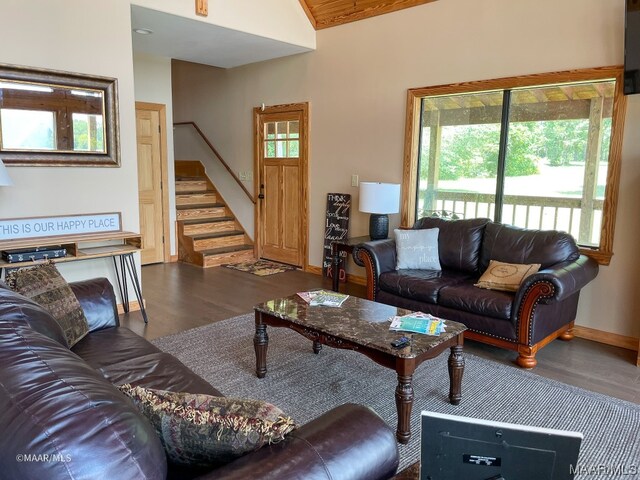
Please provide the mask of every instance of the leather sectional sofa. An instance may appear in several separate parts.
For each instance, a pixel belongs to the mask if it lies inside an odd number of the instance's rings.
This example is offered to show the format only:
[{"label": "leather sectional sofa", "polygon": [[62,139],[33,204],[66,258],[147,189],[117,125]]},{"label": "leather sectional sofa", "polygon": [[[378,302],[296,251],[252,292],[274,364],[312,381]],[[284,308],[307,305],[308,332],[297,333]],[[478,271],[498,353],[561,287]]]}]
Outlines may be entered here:
[{"label": "leather sectional sofa", "polygon": [[159,350],[149,342],[119,324],[112,286],[105,278],[71,284],[88,320],[91,332],[70,350],[66,346],[62,331],[49,314],[36,304],[9,290],[0,282],[0,437],[0,477],[8,479],[88,479],[134,480],[174,478],[231,479],[386,479],[394,475],[398,465],[398,451],[394,431],[372,411],[364,406],[348,404],[336,408],[295,430],[282,442],[261,448],[213,471],[182,469],[168,464],[160,441],[151,425],[114,385],[127,383],[165,390],[222,395],[217,389],[192,372],[174,357]]},{"label": "leather sectional sofa", "polygon": [[[417,220],[413,229],[439,228],[438,246],[441,271],[425,270],[396,270],[396,247],[394,239],[367,242],[354,249],[354,259],[366,268],[368,299],[416,311],[421,311],[465,324],[468,328],[465,337],[519,352],[516,363],[524,368],[533,368],[537,363],[535,356],[538,350],[556,338],[570,340],[576,314],[580,289],[597,276],[598,262],[581,254],[571,235],[556,231],[528,230],[492,222],[487,219],[448,220],[429,217]],[[541,263],[540,271],[524,280],[516,292],[509,292],[483,289],[473,286],[487,268],[490,260],[518,264]]]}]

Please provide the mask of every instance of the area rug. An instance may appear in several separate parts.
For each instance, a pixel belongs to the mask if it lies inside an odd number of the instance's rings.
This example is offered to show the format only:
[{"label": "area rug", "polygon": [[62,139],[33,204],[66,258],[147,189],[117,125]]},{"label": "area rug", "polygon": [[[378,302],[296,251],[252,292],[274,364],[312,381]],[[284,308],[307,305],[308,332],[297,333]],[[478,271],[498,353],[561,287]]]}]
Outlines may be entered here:
[{"label": "area rug", "polygon": [[[423,363],[414,374],[415,401],[411,421],[412,438],[407,445],[399,445],[402,470],[419,459],[420,411],[424,410],[520,424],[582,432],[584,436],[580,454],[578,479],[595,478],[599,479],[620,478],[621,467],[636,473],[621,478],[638,478],[636,469],[640,467],[640,405],[627,402],[544,378],[533,373],[466,354],[461,405],[455,406],[448,403],[447,354]],[[397,422],[394,391],[397,382],[395,372],[380,366],[362,355],[352,351],[324,347],[318,356],[313,354],[311,342],[289,329],[268,327],[270,338],[267,357],[268,376],[259,380],[255,375],[255,359],[253,347],[254,314],[246,314],[213,324],[155,340],[154,344],[164,351],[171,353],[227,396],[259,398],[276,404],[302,424],[343,403],[352,402],[370,406],[395,430]]]},{"label": "area rug", "polygon": [[285,272],[287,271],[296,270],[296,267],[276,262],[265,260],[258,260],[254,261],[243,262],[232,264],[225,264],[221,266],[249,273],[259,276],[266,276]]}]

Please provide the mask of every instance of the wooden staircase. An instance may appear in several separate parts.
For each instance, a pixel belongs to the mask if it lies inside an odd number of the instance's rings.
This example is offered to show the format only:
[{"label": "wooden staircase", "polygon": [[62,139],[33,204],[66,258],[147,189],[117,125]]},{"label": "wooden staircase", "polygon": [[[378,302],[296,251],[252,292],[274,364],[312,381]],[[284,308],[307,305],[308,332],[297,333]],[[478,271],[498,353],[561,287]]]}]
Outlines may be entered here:
[{"label": "wooden staircase", "polygon": [[253,244],[231,211],[226,205],[208,177],[202,164],[198,161],[176,161],[176,202],[178,229],[178,260],[207,268],[227,263],[233,263],[254,260]]}]

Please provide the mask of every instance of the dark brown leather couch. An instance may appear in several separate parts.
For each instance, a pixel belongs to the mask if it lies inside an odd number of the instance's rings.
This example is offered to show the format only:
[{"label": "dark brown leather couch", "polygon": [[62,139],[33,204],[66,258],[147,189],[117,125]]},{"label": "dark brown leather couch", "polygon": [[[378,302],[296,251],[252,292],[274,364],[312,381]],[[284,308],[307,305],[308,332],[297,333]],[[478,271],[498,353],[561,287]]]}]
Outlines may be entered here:
[{"label": "dark brown leather couch", "polygon": [[[486,219],[450,220],[429,217],[418,220],[413,229],[439,228],[438,247],[442,271],[422,270],[396,270],[396,249],[394,239],[389,239],[364,243],[354,250],[354,259],[366,268],[368,299],[416,311],[421,311],[465,324],[468,328],[465,337],[519,352],[516,362],[523,368],[533,368],[537,363],[535,357],[537,351],[556,338],[571,340],[580,290],[598,274],[597,261],[581,254],[571,234],[555,231],[528,230],[492,222]],[[525,279],[516,293],[483,289],[473,286],[487,268],[490,260],[512,263],[541,263],[539,272]]]},{"label": "dark brown leather couch", "polygon": [[70,350],[58,324],[38,305],[9,290],[0,281],[0,479],[88,479],[131,480],[177,478],[228,479],[384,479],[392,477],[398,467],[398,450],[393,430],[371,410],[363,406],[348,404],[336,408],[294,431],[285,441],[259,449],[213,471],[200,471],[180,469],[168,464],[160,441],[152,427],[133,405],[113,384],[128,383],[167,390],[222,395],[217,389],[196,375],[175,358],[119,324],[112,286],[105,278],[71,284],[89,321],[90,333]]}]

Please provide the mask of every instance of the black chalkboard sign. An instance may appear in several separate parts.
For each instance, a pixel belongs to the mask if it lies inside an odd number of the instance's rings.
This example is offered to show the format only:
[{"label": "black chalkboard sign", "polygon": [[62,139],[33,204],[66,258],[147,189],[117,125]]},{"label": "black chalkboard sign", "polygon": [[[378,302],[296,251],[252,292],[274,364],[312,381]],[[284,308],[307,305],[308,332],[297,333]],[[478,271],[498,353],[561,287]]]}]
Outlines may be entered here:
[{"label": "black chalkboard sign", "polygon": [[[325,237],[323,249],[323,275],[333,279],[333,269],[332,262],[331,243],[336,240],[344,240],[348,239],[349,220],[351,201],[351,194],[329,193],[327,196],[327,202],[325,228]],[[345,267],[346,257],[340,257],[339,278],[342,282],[346,282],[346,274]]]}]

